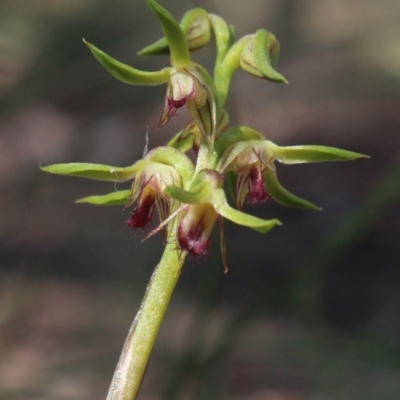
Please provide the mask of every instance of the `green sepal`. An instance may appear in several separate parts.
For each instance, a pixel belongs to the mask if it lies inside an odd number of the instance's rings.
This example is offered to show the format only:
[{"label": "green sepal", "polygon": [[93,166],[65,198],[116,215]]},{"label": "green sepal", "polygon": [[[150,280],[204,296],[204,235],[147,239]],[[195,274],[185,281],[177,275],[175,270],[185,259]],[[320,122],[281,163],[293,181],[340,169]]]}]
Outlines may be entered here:
[{"label": "green sepal", "polygon": [[170,49],[171,59],[172,65],[176,67],[183,67],[190,64],[190,56],[184,33],[177,22],[169,12],[154,0],[145,0],[158,19]]},{"label": "green sepal", "polygon": [[64,175],[75,176],[98,180],[118,182],[123,182],[134,178],[135,175],[142,165],[143,161],[139,161],[130,167],[117,167],[98,164],[80,163],[56,164],[44,167],[41,167],[41,170],[47,172],[55,174]]},{"label": "green sepal", "polygon": [[171,67],[165,68],[159,71],[153,72],[142,71],[131,67],[114,59],[90,43],[83,39],[84,43],[88,46],[94,56],[109,73],[122,82],[135,85],[159,85],[168,82],[170,75]]},{"label": "green sepal", "polygon": [[131,194],[131,190],[123,190],[119,191],[115,191],[111,193],[104,195],[95,195],[86,197],[76,201],[76,203],[86,203],[94,205],[103,206],[108,206],[123,205],[127,203]]},{"label": "green sepal", "polygon": [[287,83],[286,79],[274,69],[277,63],[279,52],[279,43],[273,34],[264,30],[258,30],[252,39],[246,45],[242,52],[240,60],[241,66],[244,70],[255,76],[267,79],[279,83]]},{"label": "green sepal", "polygon": [[170,166],[175,168],[181,177],[183,181],[184,185],[191,180],[194,173],[194,166],[192,162],[184,153],[177,149],[172,147],[165,146],[161,146],[154,149],[147,154],[145,159],[151,161]]},{"label": "green sepal", "polygon": [[[273,154],[272,149],[268,145],[268,141],[258,140],[246,140],[242,141],[239,141],[228,147],[219,158],[216,169],[222,173],[225,173],[231,166],[237,157],[242,157],[241,163],[243,164],[245,162],[243,158],[245,154],[248,156],[250,151],[260,156],[260,160],[267,166],[272,169],[274,169],[273,158]],[[257,152],[258,148],[262,150],[263,156]]]},{"label": "green sepal", "polygon": [[211,200],[214,192],[222,187],[224,178],[223,175],[214,170],[208,169],[204,169],[197,174],[191,183],[188,191],[172,185],[167,187],[164,191],[165,194],[183,203],[193,204],[204,203],[212,203]]},{"label": "green sepal", "polygon": [[[179,25],[185,35],[185,39],[189,50],[193,50],[198,49],[206,45],[210,41],[211,32],[210,23],[208,19],[208,14],[203,8],[194,8],[194,9],[187,11],[184,15]],[[164,37],[151,44],[137,53],[142,56],[147,56],[167,54],[170,52],[168,43],[166,38]]]},{"label": "green sepal", "polygon": [[276,219],[266,220],[244,213],[229,206],[224,192],[222,189],[218,189],[213,192],[212,203],[217,213],[223,217],[239,225],[248,227],[257,231],[261,233],[265,233],[269,231],[277,225],[281,225],[280,221]]},{"label": "green sepal", "polygon": [[268,168],[264,168],[263,174],[265,186],[269,195],[277,202],[285,206],[316,210],[321,210],[321,208],[304,199],[297,197],[281,186],[279,182],[275,173]]},{"label": "green sepal", "polygon": [[179,131],[168,143],[167,146],[173,147],[174,148],[184,153],[185,153],[191,149],[192,149],[194,143],[194,139],[193,134],[189,134],[186,136],[183,135],[183,131]]},{"label": "green sepal", "polygon": [[241,126],[237,127],[233,127],[228,129],[221,134],[215,142],[214,150],[220,157],[226,149],[233,144],[237,142],[243,141],[256,140],[265,140],[264,136],[256,130],[246,126]]},{"label": "green sepal", "polygon": [[337,148],[324,146],[312,145],[302,145],[282,147],[268,141],[270,145],[276,160],[282,163],[289,164],[320,162],[333,161],[348,161],[360,158],[369,158],[369,156]]},{"label": "green sepal", "polygon": [[190,204],[195,204],[202,203],[205,197],[208,197],[208,192],[205,193],[206,188],[203,186],[199,186],[194,189],[189,191],[183,189],[176,186],[171,185],[164,190],[164,194],[173,198],[183,203]]},{"label": "green sepal", "polygon": [[217,58],[216,63],[221,63],[229,49],[232,45],[234,40],[234,31],[232,26],[228,26],[223,18],[217,15],[213,14],[209,14],[209,20],[216,39]]}]

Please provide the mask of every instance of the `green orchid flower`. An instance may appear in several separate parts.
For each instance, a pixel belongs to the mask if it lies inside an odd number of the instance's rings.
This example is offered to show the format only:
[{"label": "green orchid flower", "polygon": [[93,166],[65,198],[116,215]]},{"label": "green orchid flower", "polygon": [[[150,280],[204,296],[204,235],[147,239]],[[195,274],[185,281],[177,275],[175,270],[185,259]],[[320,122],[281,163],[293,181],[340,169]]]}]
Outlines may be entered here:
[{"label": "green orchid flower", "polygon": [[[215,170],[207,169],[201,171],[192,182],[188,190],[175,186],[171,186],[167,187],[164,193],[186,205],[182,209],[183,215],[179,223],[177,239],[181,249],[193,255],[197,256],[206,254],[209,246],[211,234],[215,223],[217,219],[223,217],[237,224],[251,228],[264,234],[280,223],[277,219],[265,220],[244,213],[229,206],[223,188],[224,175]],[[223,259],[226,271],[227,268],[224,253],[223,233],[221,236],[221,248],[223,251]]]},{"label": "green orchid flower", "polygon": [[104,206],[119,205],[123,204],[127,208],[136,202],[136,206],[127,222],[128,226],[134,228],[143,228],[151,221],[155,208],[158,212],[160,222],[164,221],[177,206],[177,202],[163,193],[168,186],[184,187],[188,184],[194,171],[194,166],[190,159],[178,150],[171,147],[158,147],[147,154],[145,158],[128,167],[118,167],[96,164],[81,163],[59,164],[43,167],[42,171],[63,175],[76,176],[93,179],[117,182],[133,181],[130,190],[122,190],[103,195],[88,196],[76,202]]},{"label": "green orchid flower", "polygon": [[[152,72],[141,71],[120,62],[111,57],[87,41],[84,41],[100,64],[115,77],[125,83],[136,85],[158,85],[167,83],[167,91],[164,104],[164,108],[158,126],[162,127],[173,117],[179,108],[186,105],[193,119],[204,137],[209,138],[212,144],[215,133],[217,113],[216,111],[215,90],[209,86],[213,81],[207,76],[205,70],[191,61],[187,37],[177,22],[167,10],[153,0],[145,0],[158,19],[165,37],[162,41],[167,43],[170,53],[171,66],[158,71]],[[204,10],[196,9],[189,15],[191,24],[184,23],[188,30],[187,34],[196,35],[197,29],[192,29],[194,23],[197,28],[198,20],[202,21],[200,25],[204,27],[205,21]],[[150,50],[143,49],[142,54],[152,53],[151,46]],[[189,43],[194,41],[198,44],[194,37],[189,36]],[[201,31],[209,29],[206,25]],[[205,41],[209,39],[206,34]]]},{"label": "green orchid flower", "polygon": [[280,185],[277,176],[275,161],[287,164],[292,164],[331,161],[345,161],[358,159],[366,156],[361,154],[341,149],[323,146],[310,145],[281,147],[270,141],[265,139],[261,133],[249,127],[237,127],[226,130],[216,142],[215,147],[220,157],[216,168],[220,173],[227,174],[231,184],[234,188],[234,196],[237,207],[242,210],[245,201],[249,200],[254,203],[266,201],[271,198],[285,206],[309,209],[321,209],[310,202],[294,195]]}]

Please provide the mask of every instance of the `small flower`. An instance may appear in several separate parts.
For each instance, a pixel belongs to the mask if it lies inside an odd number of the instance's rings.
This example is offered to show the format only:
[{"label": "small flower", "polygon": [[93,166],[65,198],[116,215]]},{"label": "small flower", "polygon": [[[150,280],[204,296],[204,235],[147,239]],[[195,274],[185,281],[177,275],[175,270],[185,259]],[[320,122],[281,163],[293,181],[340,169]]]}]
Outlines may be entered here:
[{"label": "small flower", "polygon": [[[223,187],[224,176],[216,170],[205,169],[198,173],[190,186],[189,190],[185,190],[174,186],[167,187],[164,193],[186,205],[183,208],[183,215],[179,223],[178,230],[178,242],[182,250],[197,256],[204,255],[207,251],[209,246],[211,234],[215,223],[217,219],[223,217],[228,219],[237,224],[249,227],[263,233],[267,232],[280,222],[276,219],[268,220],[264,220],[244,213],[230,207],[227,201]],[[221,234],[221,248],[224,249],[223,236]],[[224,259],[225,267],[226,263]]]},{"label": "small flower", "polygon": [[265,201],[271,198],[285,206],[313,209],[320,209],[311,203],[294,195],[281,186],[277,178],[275,161],[287,164],[292,164],[331,161],[344,161],[356,159],[365,156],[361,154],[330,147],[309,145],[303,146],[289,146],[285,147],[279,146],[264,138],[259,132],[248,127],[238,127],[227,129],[217,140],[215,146],[219,159],[216,170],[224,174],[234,175],[230,181],[234,188],[234,197],[238,208],[242,209],[246,199],[255,202]]},{"label": "small flower", "polygon": [[178,241],[181,248],[195,256],[201,256],[206,254],[209,248],[210,238],[215,222],[217,219],[218,215],[213,206],[206,203],[204,204],[193,204],[188,206],[183,216],[178,228]]},{"label": "small flower", "polygon": [[266,188],[263,175],[264,170],[268,168],[272,171],[275,171],[273,154],[270,148],[265,145],[264,141],[256,140],[251,140],[247,141],[241,141],[229,147],[224,158],[225,163],[219,166],[222,172],[227,173],[231,171],[236,172],[235,187],[235,201],[238,209],[242,209],[246,199],[250,199],[253,203],[266,201],[271,197]]},{"label": "small flower", "polygon": [[164,126],[175,114],[178,109],[186,104],[189,109],[197,109],[204,106],[210,96],[208,86],[199,72],[193,67],[189,68],[171,68],[170,79],[168,83],[164,107],[164,110],[159,123],[159,127]]},{"label": "small flower", "polygon": [[116,182],[124,182],[133,180],[130,190],[115,191],[108,194],[91,196],[78,200],[79,203],[87,203],[104,206],[111,205],[124,205],[128,207],[136,202],[136,206],[130,218],[127,222],[128,226],[135,228],[143,228],[150,222],[155,209],[158,211],[160,222],[164,221],[177,206],[177,202],[163,192],[169,186],[183,187],[188,184],[194,172],[194,165],[187,156],[175,148],[169,147],[158,147],[147,154],[145,158],[128,167],[124,168],[104,165],[83,163],[59,164],[45,167],[41,170],[52,173]]},{"label": "small flower", "polygon": [[164,189],[170,185],[182,186],[182,180],[177,170],[173,167],[156,162],[148,161],[140,170],[136,175],[135,179],[132,185],[131,197],[125,207],[128,207],[135,202],[138,202],[127,223],[128,226],[134,228],[141,228],[146,226],[151,220],[155,208],[157,209],[160,221],[161,222],[167,218],[170,212],[171,205],[168,197],[163,194]]}]

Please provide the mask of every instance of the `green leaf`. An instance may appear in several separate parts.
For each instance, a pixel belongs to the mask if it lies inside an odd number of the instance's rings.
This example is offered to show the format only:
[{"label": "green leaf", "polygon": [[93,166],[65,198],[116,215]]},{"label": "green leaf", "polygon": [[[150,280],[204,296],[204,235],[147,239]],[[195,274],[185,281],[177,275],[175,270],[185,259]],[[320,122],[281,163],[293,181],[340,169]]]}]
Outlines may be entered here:
[{"label": "green leaf", "polygon": [[264,179],[266,188],[269,195],[271,195],[274,200],[283,205],[289,207],[295,207],[300,208],[318,210],[322,210],[317,206],[304,199],[302,199],[294,195],[280,185],[280,184],[275,173],[268,168],[266,168],[263,172]]},{"label": "green leaf", "polygon": [[184,67],[190,64],[190,56],[184,33],[177,22],[169,12],[154,0],[145,0],[158,19],[170,49],[171,57],[171,62],[174,67]]},{"label": "green leaf", "polygon": [[170,75],[171,67],[165,68],[159,71],[153,72],[149,72],[143,71],[133,68],[114,59],[87,41],[83,40],[84,42],[89,48],[94,56],[107,71],[116,78],[125,83],[136,85],[159,85],[168,82]]},{"label": "green leaf", "polygon": [[75,176],[99,180],[118,182],[123,182],[134,178],[135,174],[142,164],[142,160],[131,166],[123,168],[98,164],[80,163],[58,164],[42,167],[41,170],[47,172],[55,174],[64,175]]},{"label": "green leaf", "polygon": [[255,230],[262,233],[265,233],[269,231],[277,225],[281,225],[280,221],[276,219],[266,220],[261,219],[257,217],[244,213],[229,206],[229,205],[226,199],[224,191],[221,189],[217,189],[213,194],[212,204],[217,212],[219,214],[225,218],[239,225],[245,226]]},{"label": "green leaf", "polygon": [[116,191],[105,195],[95,195],[86,197],[76,201],[76,203],[88,203],[93,205],[106,206],[123,205],[127,203],[131,194],[131,190],[124,190],[120,191]]},{"label": "green leaf", "polygon": [[[199,8],[195,8],[185,13],[179,25],[185,36],[185,40],[189,50],[194,50],[202,47],[209,43],[211,31],[207,12],[203,9]],[[142,56],[168,54],[169,52],[169,46],[166,38],[164,37],[151,44],[137,53]]]},{"label": "green leaf", "polygon": [[345,161],[354,160],[360,158],[369,158],[368,156],[361,154],[337,148],[313,145],[303,145],[282,147],[270,142],[271,148],[273,152],[275,159],[282,163],[290,164],[318,162],[335,161]]}]

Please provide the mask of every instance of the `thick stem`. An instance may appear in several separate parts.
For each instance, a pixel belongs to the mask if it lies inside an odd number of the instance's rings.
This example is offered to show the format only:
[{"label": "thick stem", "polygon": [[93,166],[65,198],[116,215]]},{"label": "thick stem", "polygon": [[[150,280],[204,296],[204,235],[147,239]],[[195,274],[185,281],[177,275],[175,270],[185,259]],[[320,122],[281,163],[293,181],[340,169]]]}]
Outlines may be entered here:
[{"label": "thick stem", "polygon": [[[173,241],[167,244],[164,253],[160,262],[155,269],[149,283],[143,300],[139,310],[131,326],[112,380],[106,400],[134,400],[138,394],[152,348],[168,304],[180,274],[181,269],[185,258],[185,253],[177,249],[177,244]],[[176,237],[171,234],[170,237]]]}]

